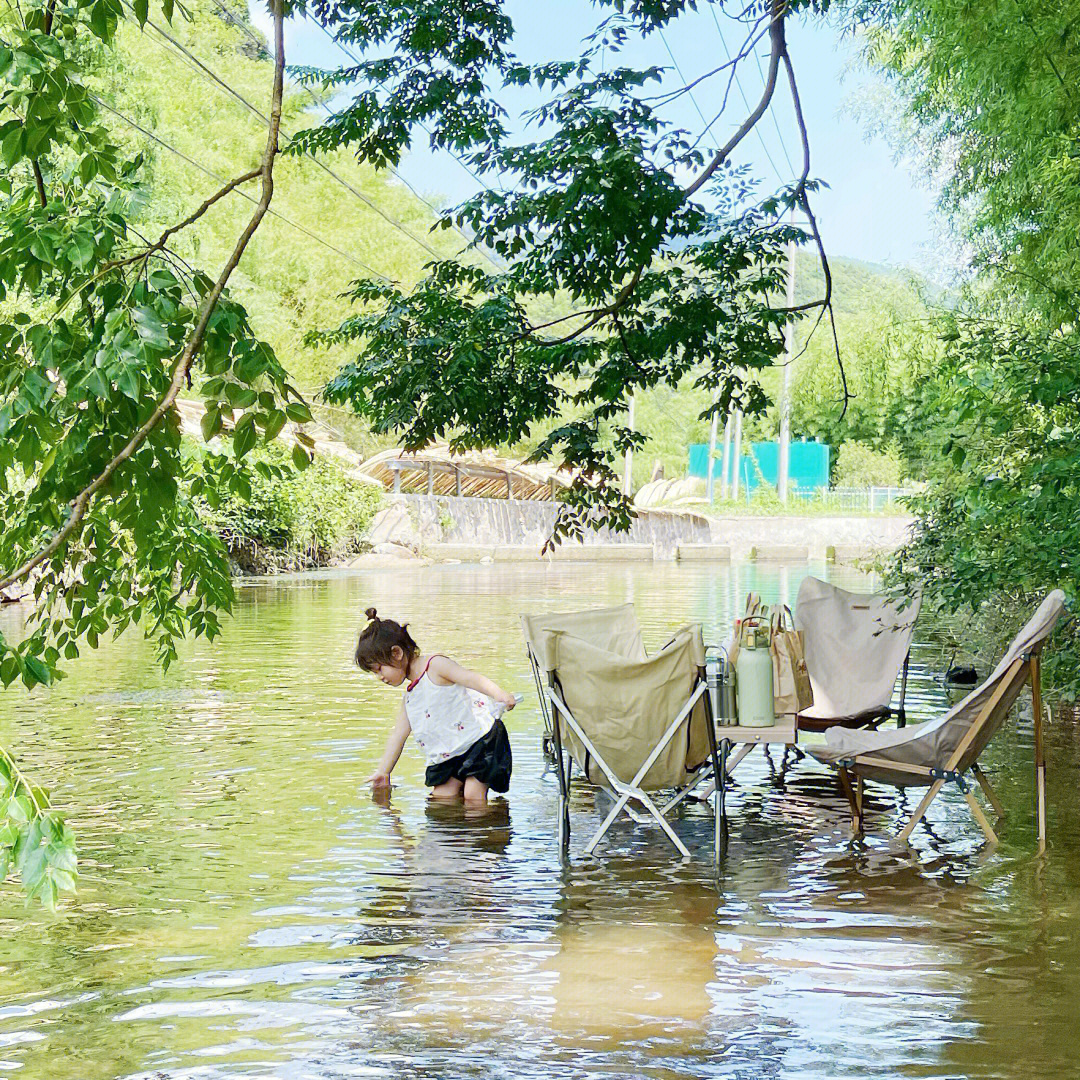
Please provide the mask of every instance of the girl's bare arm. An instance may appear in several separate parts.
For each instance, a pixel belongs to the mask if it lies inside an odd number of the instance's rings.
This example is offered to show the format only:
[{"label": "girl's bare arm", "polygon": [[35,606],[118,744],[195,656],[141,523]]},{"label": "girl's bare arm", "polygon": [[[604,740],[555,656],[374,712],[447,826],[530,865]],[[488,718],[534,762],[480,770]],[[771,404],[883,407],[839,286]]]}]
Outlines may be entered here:
[{"label": "girl's bare arm", "polygon": [[438,655],[431,658],[428,668],[429,675],[434,674],[441,683],[455,683],[474,690],[504,705],[507,710],[514,708],[516,701],[515,697],[500,688],[495,682],[479,673],[462,667],[446,657]]},{"label": "girl's bare arm", "polygon": [[365,781],[372,783],[375,788],[389,787],[391,773],[398,761],[411,731],[405,704],[403,699],[396,721],[388,736],[384,753],[376,769]]}]

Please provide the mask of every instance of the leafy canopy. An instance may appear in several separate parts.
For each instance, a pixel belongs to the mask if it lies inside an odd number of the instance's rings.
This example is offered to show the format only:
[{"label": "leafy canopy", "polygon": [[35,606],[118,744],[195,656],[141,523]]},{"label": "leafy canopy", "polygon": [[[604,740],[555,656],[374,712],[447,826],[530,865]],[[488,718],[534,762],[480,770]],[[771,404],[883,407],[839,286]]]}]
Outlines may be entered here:
[{"label": "leafy canopy", "polygon": [[[0,31],[0,399],[0,585],[33,590],[34,609],[22,641],[0,640],[0,683],[51,684],[62,661],[137,623],[155,640],[164,667],[176,656],[176,638],[188,633],[215,637],[233,596],[226,553],[218,537],[200,521],[192,501],[206,487],[250,496],[247,455],[259,441],[272,439],[288,418],[303,423],[311,417],[271,349],[254,334],[244,309],[222,290],[262,214],[254,214],[231,261],[215,280],[171,251],[169,239],[242,184],[262,178],[262,213],[271,195],[276,133],[272,124],[262,165],[232,181],[152,242],[131,225],[146,185],[145,162],[113,141],[82,75],[100,49],[111,44],[125,9],[119,0],[46,1],[7,10]],[[74,857],[67,829],[6,753],[0,780],[0,870],[13,861],[29,891],[49,902],[73,883]],[[178,418],[171,405],[181,385],[198,376],[208,405],[203,435],[229,437],[210,446],[195,476],[181,450]],[[140,22],[149,14],[144,0],[134,6]],[[307,452],[297,451],[296,465],[307,464]]]},{"label": "leafy canopy", "polygon": [[[376,4],[352,1],[310,6],[309,11],[359,52],[360,62],[339,71],[298,70],[299,78],[352,89],[352,100],[324,123],[297,137],[294,148],[351,148],[359,160],[380,166],[397,161],[422,126],[432,146],[454,149],[483,177],[500,179],[442,218],[441,227],[461,226],[504,261],[495,272],[464,262],[436,260],[416,287],[360,280],[350,293],[361,311],[337,327],[310,336],[315,345],[352,343],[358,354],[326,388],[328,400],[351,405],[379,432],[397,432],[410,450],[444,437],[460,448],[522,442],[536,425],[564,417],[537,445],[533,457],[553,459],[578,474],[556,522],[555,539],[603,523],[625,528],[632,513],[616,482],[614,462],[644,440],[620,420],[635,390],[690,381],[710,394],[705,416],[734,407],[761,411],[766,399],[752,374],[771,365],[783,349],[782,328],[790,315],[774,303],[783,286],[785,245],[804,234],[779,220],[784,205],[804,205],[814,185],[805,174],[790,192],[754,203],[747,178],[731,162],[737,139],[717,154],[706,154],[692,134],[666,123],[655,105],[660,68],[601,67],[601,56],[617,55],[628,34],[649,34],[694,5],[682,3],[611,3],[580,57],[528,65],[512,54],[513,27],[499,0],[409,0]],[[766,105],[787,50],[783,30],[788,4],[754,4],[747,14],[748,40],[767,36],[772,51]],[[500,94],[526,88],[539,99],[514,136]],[[537,312],[554,308],[562,314],[539,320]]]},{"label": "leafy canopy", "polygon": [[[922,427],[937,455],[927,492],[915,502],[915,540],[902,554],[903,572],[926,582],[929,597],[948,609],[1000,607],[1002,599],[1025,603],[1050,588],[1063,587],[1074,602],[1080,594],[1080,565],[1076,557],[1080,519],[1080,338],[1077,334],[1080,282],[1077,259],[1080,108],[1076,77],[1080,67],[1080,43],[1075,32],[1080,3],[992,0],[973,6],[928,0],[895,0],[888,4],[853,5],[870,27],[870,56],[892,76],[904,109],[905,139],[924,150],[928,166],[943,183],[942,203],[971,255],[972,278],[959,316],[945,318],[939,327],[944,357],[939,369],[920,386]],[[1058,636],[1062,646],[1055,658],[1055,683],[1074,697],[1080,695],[1080,638],[1075,623]]]}]

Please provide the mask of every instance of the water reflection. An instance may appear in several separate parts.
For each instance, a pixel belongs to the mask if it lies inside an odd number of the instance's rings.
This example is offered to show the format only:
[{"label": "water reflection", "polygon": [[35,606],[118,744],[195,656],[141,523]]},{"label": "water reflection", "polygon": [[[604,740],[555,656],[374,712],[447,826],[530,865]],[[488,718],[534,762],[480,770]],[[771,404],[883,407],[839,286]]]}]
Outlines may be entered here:
[{"label": "water reflection", "polygon": [[[192,644],[166,679],[154,671],[149,650],[129,639],[82,660],[52,693],[28,698],[4,694],[1,738],[21,746],[32,769],[51,778],[80,835],[85,878],[76,902],[54,919],[0,894],[0,1072],[35,1078],[179,1078],[498,1077],[1015,1077],[1071,1075],[1080,1045],[1071,1019],[1080,979],[1080,869],[1074,789],[1080,758],[1077,726],[1062,721],[1050,726],[1050,857],[1032,860],[1031,724],[1014,720],[992,745],[988,763],[1011,818],[1000,850],[988,855],[955,797],[943,798],[912,849],[894,850],[880,838],[848,842],[848,812],[831,776],[811,762],[757,752],[740,765],[731,799],[731,844],[719,883],[710,874],[711,817],[703,807],[682,806],[675,827],[702,859],[681,864],[657,832],[620,821],[594,860],[579,851],[605,807],[588,788],[575,792],[575,863],[567,870],[556,859],[554,783],[539,755],[540,724],[517,622],[517,613],[635,601],[650,646],[680,622],[699,618],[717,642],[750,588],[770,602],[794,598],[807,567],[521,566],[319,575],[249,584],[224,641]],[[408,620],[422,647],[448,652],[529,696],[510,718],[516,769],[510,795],[479,814],[424,798],[421,759],[406,751],[391,798],[377,804],[362,784],[397,704],[394,694],[350,668],[351,641],[369,604]],[[942,646],[929,623],[920,626],[908,695],[909,715],[932,715],[945,705]],[[871,789],[869,819],[875,829],[899,817],[903,794]],[[844,587],[871,587],[849,572],[833,577]]]}]

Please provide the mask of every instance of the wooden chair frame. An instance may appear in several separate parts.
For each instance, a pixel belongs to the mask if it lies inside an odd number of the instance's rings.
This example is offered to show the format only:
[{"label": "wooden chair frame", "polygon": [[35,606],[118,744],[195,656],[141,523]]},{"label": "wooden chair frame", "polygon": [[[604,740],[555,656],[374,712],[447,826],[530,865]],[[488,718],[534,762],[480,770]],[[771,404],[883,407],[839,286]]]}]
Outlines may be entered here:
[{"label": "wooden chair frame", "polygon": [[[941,769],[897,762],[871,754],[858,755],[838,762],[840,782],[851,808],[853,836],[862,836],[864,823],[864,779],[859,769],[879,769],[910,774],[930,781],[926,792],[912,815],[900,831],[897,838],[906,842],[946,783],[955,783],[963,795],[973,817],[989,843],[996,844],[999,839],[959,765],[976,737],[991,720],[1004,697],[1017,684],[1030,680],[1033,709],[1036,822],[1039,853],[1046,849],[1046,806],[1045,783],[1046,767],[1042,725],[1042,703],[1040,661],[1041,643],[1029,653],[1018,658],[1002,676],[997,687]],[[1003,820],[1005,810],[977,761],[970,766],[970,772],[997,816]]]}]

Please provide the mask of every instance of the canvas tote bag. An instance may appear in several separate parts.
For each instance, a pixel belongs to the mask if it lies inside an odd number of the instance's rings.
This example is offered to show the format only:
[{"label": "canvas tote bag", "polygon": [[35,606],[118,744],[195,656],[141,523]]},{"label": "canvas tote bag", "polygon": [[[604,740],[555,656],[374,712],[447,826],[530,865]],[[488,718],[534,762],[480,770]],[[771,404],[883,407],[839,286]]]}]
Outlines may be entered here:
[{"label": "canvas tote bag", "polygon": [[741,646],[741,641],[743,634],[743,627],[749,619],[753,619],[761,621],[767,617],[768,607],[762,604],[760,594],[751,591],[747,595],[743,614],[737,624],[726,650],[728,661],[733,671]]},{"label": "canvas tote bag", "polygon": [[795,630],[790,608],[783,606],[775,610],[772,616],[770,650],[773,662],[774,711],[777,715],[794,715],[813,705],[813,693],[806,663],[803,633]]}]

